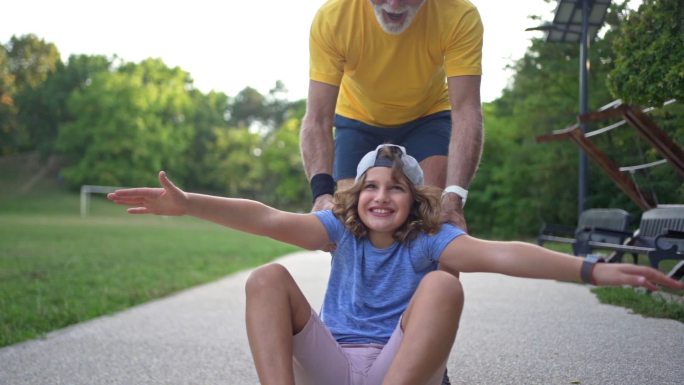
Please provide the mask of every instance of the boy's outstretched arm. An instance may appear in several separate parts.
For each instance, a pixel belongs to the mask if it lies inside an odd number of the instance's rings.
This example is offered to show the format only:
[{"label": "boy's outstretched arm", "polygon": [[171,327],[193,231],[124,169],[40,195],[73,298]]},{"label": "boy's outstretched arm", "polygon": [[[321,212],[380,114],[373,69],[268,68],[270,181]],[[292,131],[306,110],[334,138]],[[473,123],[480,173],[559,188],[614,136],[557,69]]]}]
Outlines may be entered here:
[{"label": "boy's outstretched arm", "polygon": [[319,220],[312,214],[298,214],[279,210],[253,200],[220,197],[186,192],[177,187],[169,180],[163,170],[159,174],[160,188],[139,188],[121,189],[107,195],[108,199],[118,204],[129,206],[128,212],[132,214],[151,214],[172,216],[189,215],[241,231],[264,236],[312,250],[321,248],[329,242],[327,233]]},{"label": "boy's outstretched arm", "polygon": [[[439,262],[449,270],[467,272],[490,272],[522,277],[551,279],[580,282],[583,259],[578,257],[549,250],[539,246],[523,242],[511,242],[489,241],[463,235],[453,240],[443,252]],[[661,272],[650,267],[627,264],[599,263],[592,268],[591,275],[592,283],[601,286],[620,286],[624,285],[639,286],[655,291],[658,284],[672,288],[680,289],[684,287],[684,283],[671,279]]]}]

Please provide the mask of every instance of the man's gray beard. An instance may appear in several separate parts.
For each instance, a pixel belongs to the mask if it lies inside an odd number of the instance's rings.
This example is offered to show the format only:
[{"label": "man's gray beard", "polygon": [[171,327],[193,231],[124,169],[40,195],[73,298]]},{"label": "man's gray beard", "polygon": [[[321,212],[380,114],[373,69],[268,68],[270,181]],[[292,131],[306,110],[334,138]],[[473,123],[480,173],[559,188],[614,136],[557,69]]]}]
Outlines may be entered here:
[{"label": "man's gray beard", "polygon": [[[388,9],[382,9],[387,4],[381,5],[372,4],[376,18],[382,29],[387,33],[393,35],[398,35],[404,32],[411,24],[416,15],[425,2],[425,0],[416,6],[411,6],[405,5],[403,9],[398,12]],[[401,13],[405,11],[407,12],[403,24],[389,23],[385,23],[383,12],[383,10],[392,13]]]}]

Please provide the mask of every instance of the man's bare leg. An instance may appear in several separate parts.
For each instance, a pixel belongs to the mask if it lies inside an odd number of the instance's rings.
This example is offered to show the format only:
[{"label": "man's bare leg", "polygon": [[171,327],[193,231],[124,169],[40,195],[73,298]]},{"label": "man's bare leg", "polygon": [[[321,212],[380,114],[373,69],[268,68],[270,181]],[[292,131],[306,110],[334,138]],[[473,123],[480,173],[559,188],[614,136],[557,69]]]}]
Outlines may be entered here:
[{"label": "man's bare leg", "polygon": [[276,264],[269,264],[255,270],[248,279],[246,285],[246,323],[249,342],[259,379],[262,385],[294,385],[293,360],[293,336],[304,328],[311,315],[311,307],[292,277],[282,265]]}]

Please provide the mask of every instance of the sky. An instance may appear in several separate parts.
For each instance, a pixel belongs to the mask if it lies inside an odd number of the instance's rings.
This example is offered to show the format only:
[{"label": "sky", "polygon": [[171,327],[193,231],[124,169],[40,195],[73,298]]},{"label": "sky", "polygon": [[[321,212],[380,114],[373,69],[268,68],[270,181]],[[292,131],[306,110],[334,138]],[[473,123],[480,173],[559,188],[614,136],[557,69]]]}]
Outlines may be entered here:
[{"label": "sky", "polygon": [[[287,98],[293,100],[306,98],[308,83],[308,35],[312,19],[317,9],[326,0],[301,0],[297,1],[267,0],[242,1],[230,0],[170,0],[164,1],[136,0],[103,1],[93,0],[21,0],[5,2],[2,7],[3,16],[0,25],[0,42],[5,45],[13,35],[19,36],[31,33],[56,45],[65,63],[71,54],[116,56],[128,62],[139,62],[150,57],[162,59],[168,67],[178,66],[191,74],[195,87],[205,93],[214,90],[234,96],[248,85],[265,94],[281,79],[288,90]],[[542,22],[528,19],[530,14],[540,15],[544,21],[552,21],[556,2],[547,3],[542,0],[470,0],[478,7],[485,29],[483,55],[482,101],[489,102],[500,96],[512,74],[504,68],[523,56],[532,38],[543,36],[542,32],[525,32],[525,28],[537,26]]]}]

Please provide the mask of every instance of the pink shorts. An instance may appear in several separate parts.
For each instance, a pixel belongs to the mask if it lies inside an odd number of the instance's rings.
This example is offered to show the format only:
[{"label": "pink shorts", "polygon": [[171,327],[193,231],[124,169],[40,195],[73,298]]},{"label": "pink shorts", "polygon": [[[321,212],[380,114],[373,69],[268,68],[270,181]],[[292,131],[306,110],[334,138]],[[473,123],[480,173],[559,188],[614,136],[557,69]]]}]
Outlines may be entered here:
[{"label": "pink shorts", "polygon": [[[390,365],[396,354],[403,338],[403,331],[398,324],[386,345],[374,344],[339,344],[313,310],[312,315],[305,326],[293,339],[293,357],[296,385],[381,385]],[[430,380],[429,385],[440,385],[446,365],[446,361]]]}]

